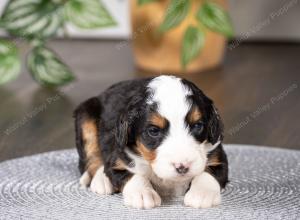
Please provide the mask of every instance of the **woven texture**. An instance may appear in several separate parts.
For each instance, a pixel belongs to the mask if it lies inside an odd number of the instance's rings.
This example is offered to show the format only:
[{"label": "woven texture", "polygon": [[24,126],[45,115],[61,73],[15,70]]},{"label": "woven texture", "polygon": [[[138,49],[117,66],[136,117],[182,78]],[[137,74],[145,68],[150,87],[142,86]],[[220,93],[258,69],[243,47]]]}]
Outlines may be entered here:
[{"label": "woven texture", "polygon": [[121,195],[105,196],[99,196],[86,189],[80,188],[78,183],[79,175],[77,168],[77,155],[74,150],[57,151],[4,162],[0,164],[0,219],[135,219],[198,219],[273,219],[300,219],[300,151],[296,151],[238,145],[229,145],[225,148],[229,158],[230,170],[230,182],[222,194],[223,198],[222,205],[216,208],[204,209],[195,209],[182,206],[183,197],[166,200],[161,207],[150,210],[139,210],[127,208],[123,204]]}]

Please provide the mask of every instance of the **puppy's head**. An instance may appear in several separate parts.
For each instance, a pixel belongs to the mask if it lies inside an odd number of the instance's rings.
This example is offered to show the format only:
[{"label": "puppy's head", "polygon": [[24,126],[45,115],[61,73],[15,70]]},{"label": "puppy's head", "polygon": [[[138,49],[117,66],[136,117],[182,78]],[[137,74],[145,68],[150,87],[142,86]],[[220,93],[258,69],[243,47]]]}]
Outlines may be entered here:
[{"label": "puppy's head", "polygon": [[[171,76],[161,76],[153,79],[146,85],[146,89],[143,95],[138,94],[129,105],[126,116],[120,123],[117,135],[120,145],[131,147],[133,154],[138,156],[132,159],[139,159],[147,162],[157,176],[163,179],[178,181],[188,179],[200,174],[205,168],[207,160],[207,153],[212,150],[222,141],[223,126],[219,116],[211,100],[204,95],[193,83],[182,79]],[[137,162],[134,166],[138,166]]]}]

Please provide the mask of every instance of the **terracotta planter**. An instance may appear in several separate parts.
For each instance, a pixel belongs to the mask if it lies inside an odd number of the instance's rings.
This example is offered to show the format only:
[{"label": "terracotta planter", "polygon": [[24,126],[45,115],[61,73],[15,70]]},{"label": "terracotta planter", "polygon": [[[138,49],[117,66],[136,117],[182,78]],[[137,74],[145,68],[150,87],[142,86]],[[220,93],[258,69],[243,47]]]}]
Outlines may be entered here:
[{"label": "terracotta planter", "polygon": [[[177,74],[186,73],[197,72],[218,66],[222,63],[226,40],[223,36],[209,31],[206,34],[206,43],[200,55],[195,60],[191,62],[185,70],[182,69],[180,61],[181,45],[184,32],[189,24],[197,24],[194,16],[202,1],[192,1],[192,7],[188,16],[179,26],[163,34],[159,34],[157,30],[160,24],[162,23],[169,0],[163,0],[140,6],[138,6],[136,0],[131,0],[132,41],[135,60],[138,67],[144,70],[159,73],[173,73]],[[216,2],[225,7],[226,0],[216,0]]]}]

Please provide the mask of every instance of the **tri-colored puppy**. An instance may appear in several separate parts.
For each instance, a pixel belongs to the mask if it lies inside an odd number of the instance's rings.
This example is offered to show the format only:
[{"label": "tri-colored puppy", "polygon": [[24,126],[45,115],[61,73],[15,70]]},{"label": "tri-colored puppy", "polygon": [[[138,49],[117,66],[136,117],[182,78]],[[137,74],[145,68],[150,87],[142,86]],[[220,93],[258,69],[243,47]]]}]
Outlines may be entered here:
[{"label": "tri-colored puppy", "polygon": [[82,174],[80,181],[82,185],[89,186],[93,192],[100,194],[111,194],[117,192],[123,193],[125,205],[137,208],[152,208],[161,204],[161,195],[184,195],[184,204],[196,208],[206,208],[218,205],[221,201],[221,191],[228,181],[228,166],[226,154],[223,150],[221,142],[223,138],[223,126],[213,102],[199,89],[192,83],[186,80],[172,76],[160,76],[158,77],[120,82],[112,86],[97,97],[92,98],[81,104],[75,111],[76,136],[77,148],[79,155],[79,168]]}]

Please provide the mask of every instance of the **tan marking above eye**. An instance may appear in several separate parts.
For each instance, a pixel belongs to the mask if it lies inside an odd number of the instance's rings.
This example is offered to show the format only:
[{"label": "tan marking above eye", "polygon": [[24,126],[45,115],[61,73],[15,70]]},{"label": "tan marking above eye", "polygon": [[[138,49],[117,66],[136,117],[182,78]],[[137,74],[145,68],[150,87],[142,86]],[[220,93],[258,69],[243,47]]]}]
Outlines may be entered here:
[{"label": "tan marking above eye", "polygon": [[149,119],[149,121],[151,124],[156,126],[162,129],[166,127],[167,125],[167,119],[164,118],[164,117],[157,113],[152,113]]},{"label": "tan marking above eye", "polygon": [[202,118],[202,114],[198,107],[193,107],[189,113],[188,112],[188,116],[187,118],[189,123],[192,124],[196,123],[197,122]]},{"label": "tan marking above eye", "polygon": [[154,159],[155,161],[156,156],[156,152],[155,150],[151,150],[149,149],[138,139],[136,142],[137,149],[138,153],[140,153],[145,160],[152,162]]}]

